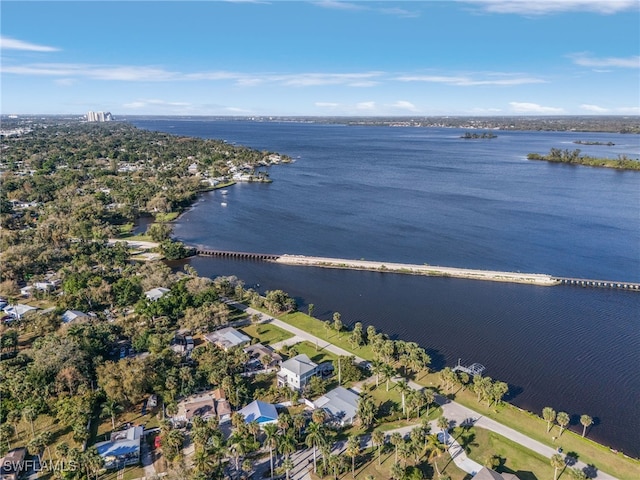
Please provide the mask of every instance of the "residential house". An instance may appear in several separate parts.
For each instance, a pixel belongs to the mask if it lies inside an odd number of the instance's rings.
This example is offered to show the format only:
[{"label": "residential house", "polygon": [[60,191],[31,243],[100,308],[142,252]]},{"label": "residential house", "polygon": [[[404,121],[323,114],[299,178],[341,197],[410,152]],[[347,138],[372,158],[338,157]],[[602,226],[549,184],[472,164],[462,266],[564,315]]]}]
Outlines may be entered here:
[{"label": "residential house", "polygon": [[342,426],[352,424],[357,414],[358,405],[360,398],[358,394],[346,388],[340,386],[332,390],[313,402],[315,408],[323,409],[329,416],[332,420],[338,423]]},{"label": "residential house", "polygon": [[228,422],[231,418],[232,411],[231,406],[225,395],[224,390],[218,388],[213,390],[211,394],[214,398],[215,402],[216,413],[218,417],[220,423]]},{"label": "residential house", "polygon": [[74,322],[78,320],[86,320],[91,318],[89,315],[83,312],[75,310],[67,310],[62,316],[62,321],[67,324]]},{"label": "residential house", "polygon": [[282,361],[282,357],[267,346],[257,343],[258,344],[249,345],[244,348],[244,352],[249,355],[249,361],[247,364],[248,369],[253,370],[259,370],[265,368],[263,361],[264,358],[270,358],[270,362],[266,366],[266,368],[270,368],[276,366]]},{"label": "residential house", "polygon": [[126,430],[117,431],[111,433],[110,440],[97,443],[95,446],[99,455],[103,458],[105,469],[111,469],[122,468],[122,467],[139,463],[140,457],[141,440],[144,432],[144,427],[140,426],[133,426]]},{"label": "residential house", "polygon": [[246,335],[231,327],[227,327],[204,335],[205,340],[226,351],[237,346],[242,346],[249,343],[251,339]]},{"label": "residential house", "polygon": [[8,315],[9,315],[15,319],[21,319],[26,313],[31,312],[36,310],[38,308],[23,304],[16,304],[14,305],[8,305],[2,310]]},{"label": "residential house", "polygon": [[156,301],[160,299],[160,298],[170,291],[170,289],[162,287],[158,287],[152,289],[145,292],[144,292],[147,299],[151,301]]},{"label": "residential house", "polygon": [[310,360],[306,354],[300,354],[282,363],[277,376],[278,386],[287,386],[292,389],[297,390],[302,390],[312,377],[319,374],[318,365]]},{"label": "residential house", "polygon": [[26,448],[22,447],[10,450],[4,457],[0,458],[0,480],[18,480],[24,468],[24,461],[26,454]]},{"label": "residential house", "polygon": [[172,422],[175,425],[185,426],[190,423],[195,415],[205,420],[213,416],[216,416],[216,410],[215,401],[211,394],[207,393],[191,396],[178,403],[178,410],[176,415],[172,417]]},{"label": "residential house", "polygon": [[245,423],[249,423],[255,420],[261,427],[267,424],[277,423],[278,419],[278,414],[275,405],[260,401],[261,400],[255,400],[249,404],[238,412],[244,416]]}]

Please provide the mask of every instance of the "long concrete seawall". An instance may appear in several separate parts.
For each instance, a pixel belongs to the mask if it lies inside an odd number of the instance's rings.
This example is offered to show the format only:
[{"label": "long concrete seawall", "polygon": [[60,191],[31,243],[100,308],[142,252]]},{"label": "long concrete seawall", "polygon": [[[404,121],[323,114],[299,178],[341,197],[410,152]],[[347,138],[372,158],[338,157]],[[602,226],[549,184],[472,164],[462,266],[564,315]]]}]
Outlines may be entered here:
[{"label": "long concrete seawall", "polygon": [[342,269],[351,269],[421,275],[450,277],[488,281],[518,283],[542,286],[552,286],[560,284],[560,281],[550,275],[513,272],[505,272],[425,265],[382,262],[359,260],[354,260],[296,255],[281,255],[273,262],[290,265],[311,266]]}]

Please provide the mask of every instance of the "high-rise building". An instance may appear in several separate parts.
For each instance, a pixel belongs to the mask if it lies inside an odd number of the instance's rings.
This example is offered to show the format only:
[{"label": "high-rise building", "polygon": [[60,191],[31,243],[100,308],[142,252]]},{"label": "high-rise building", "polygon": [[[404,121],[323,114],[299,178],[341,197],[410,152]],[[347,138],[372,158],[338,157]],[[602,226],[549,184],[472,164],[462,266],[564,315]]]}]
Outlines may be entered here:
[{"label": "high-rise building", "polygon": [[88,122],[102,122],[111,121],[113,120],[112,116],[110,112],[97,112],[89,111],[86,116]]}]

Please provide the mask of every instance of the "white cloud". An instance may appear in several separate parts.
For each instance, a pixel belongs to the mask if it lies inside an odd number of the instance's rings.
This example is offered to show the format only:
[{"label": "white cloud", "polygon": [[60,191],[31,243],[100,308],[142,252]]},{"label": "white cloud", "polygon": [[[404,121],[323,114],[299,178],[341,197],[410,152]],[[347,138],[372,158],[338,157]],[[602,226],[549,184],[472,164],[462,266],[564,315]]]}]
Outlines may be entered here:
[{"label": "white cloud", "polygon": [[510,102],[509,104],[515,113],[525,113],[548,114],[560,114],[565,111],[561,108],[544,106],[537,104],[533,103],[517,102]]},{"label": "white cloud", "polygon": [[313,104],[317,107],[326,108],[335,108],[340,106],[340,104],[339,103],[329,102],[316,102]]},{"label": "white cloud", "polygon": [[401,100],[398,101],[390,105],[389,106],[394,108],[411,111],[412,112],[417,112],[418,110],[416,106],[410,102]]},{"label": "white cloud", "polygon": [[141,99],[129,103],[123,104],[123,107],[127,109],[138,109],[152,106],[173,107],[190,107],[192,104],[185,102],[174,102],[157,99]]},{"label": "white cloud", "polygon": [[89,78],[99,80],[134,81],[163,81],[176,79],[180,75],[175,72],[170,72],[161,68],[144,66],[132,66],[75,64],[53,63],[41,63],[17,66],[1,66],[2,73],[7,73],[23,75],[42,76],[53,76]]},{"label": "white cloud", "polygon": [[298,87],[311,86],[336,85],[361,86],[370,86],[373,84],[371,79],[380,76],[381,72],[366,72],[364,73],[306,73],[287,75],[278,75],[270,77],[270,80],[277,83],[281,83],[286,86],[294,86]]},{"label": "white cloud", "polygon": [[621,11],[638,9],[638,4],[637,0],[460,0],[466,3],[481,7],[484,11],[492,13],[517,14],[524,15],[542,15],[555,13],[575,11],[582,12],[592,12],[602,14],[613,14]]},{"label": "white cloud", "polygon": [[374,101],[368,101],[366,102],[361,102],[356,104],[356,109],[359,110],[365,110],[369,111],[374,110],[376,106]]},{"label": "white cloud", "polygon": [[0,36],[0,50],[16,50],[38,52],[53,52],[61,50],[55,47],[35,44],[2,36]]},{"label": "white cloud", "polygon": [[586,104],[582,104],[581,106],[580,104],[580,108],[586,111],[588,111],[596,113],[601,113],[608,112],[609,110],[605,108],[595,105]]},{"label": "white cloud", "polygon": [[638,115],[640,115],[640,106],[635,106],[631,107],[621,107],[616,109],[617,112],[621,114]]},{"label": "white cloud", "polygon": [[480,79],[476,79],[465,76],[449,76],[427,75],[412,75],[396,77],[396,80],[404,82],[418,82],[439,83],[456,86],[482,86],[486,85],[505,86],[509,86],[542,83],[547,83],[542,79],[532,77],[518,76],[510,74],[496,74],[488,74],[486,78]]},{"label": "white cloud", "polygon": [[588,67],[607,67],[630,68],[640,68],[640,56],[622,57],[606,57],[602,58],[592,57],[585,53],[578,53],[578,54],[569,55],[577,65]]},{"label": "white cloud", "polygon": [[341,1],[331,0],[323,0],[321,1],[314,2],[315,5],[325,8],[343,10],[357,11],[367,9],[364,6],[353,3]]}]

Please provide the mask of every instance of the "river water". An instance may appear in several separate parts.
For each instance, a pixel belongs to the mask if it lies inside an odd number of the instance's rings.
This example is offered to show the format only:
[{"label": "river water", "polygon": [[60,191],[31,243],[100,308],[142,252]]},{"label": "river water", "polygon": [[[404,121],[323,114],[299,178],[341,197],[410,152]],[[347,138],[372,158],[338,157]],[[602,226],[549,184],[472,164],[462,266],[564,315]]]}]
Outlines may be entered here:
[{"label": "river water", "polygon": [[[640,173],[526,161],[527,152],[547,153],[550,148],[576,149],[593,156],[640,156],[640,136],[566,132],[496,132],[498,138],[487,140],[460,140],[464,130],[430,128],[378,127],[239,121],[165,120],[133,121],[141,128],[226,141],[291,155],[296,163],[270,168],[272,184],[242,184],[206,194],[175,223],[174,234],[184,242],[218,249],[270,253],[285,253],[540,273],[583,278],[640,281]],[[287,266],[230,259],[196,258],[189,261],[202,275],[235,275],[261,291],[280,288],[295,296],[302,311],[313,302],[316,316],[325,320],[338,310],[346,324],[370,324],[394,337],[418,342],[428,350],[436,367],[479,361],[487,367],[487,375],[510,383],[511,403],[539,414],[545,405],[572,414],[572,428],[580,432],[579,415],[588,413],[596,420],[589,437],[640,458],[640,293],[573,287],[539,287],[450,279]],[[574,145],[575,140],[616,143],[613,147]]]}]

